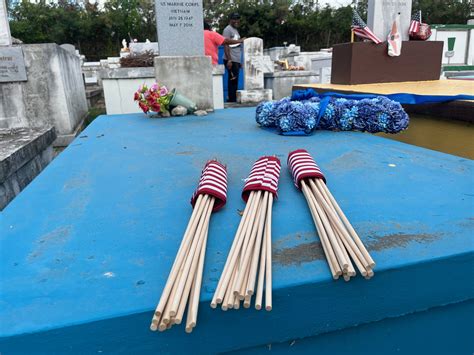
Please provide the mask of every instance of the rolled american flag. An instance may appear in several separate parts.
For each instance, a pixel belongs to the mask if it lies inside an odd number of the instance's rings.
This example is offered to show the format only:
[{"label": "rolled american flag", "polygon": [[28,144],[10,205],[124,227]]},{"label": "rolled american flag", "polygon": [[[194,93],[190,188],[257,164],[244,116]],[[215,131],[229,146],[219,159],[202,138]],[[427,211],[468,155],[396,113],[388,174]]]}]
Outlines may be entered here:
[{"label": "rolled american flag", "polygon": [[198,196],[201,194],[207,194],[214,197],[215,199],[213,210],[214,212],[220,209],[225,205],[227,197],[227,171],[225,166],[216,160],[212,160],[207,163],[202,171],[200,180],[198,186],[191,199],[191,203],[194,207]]}]

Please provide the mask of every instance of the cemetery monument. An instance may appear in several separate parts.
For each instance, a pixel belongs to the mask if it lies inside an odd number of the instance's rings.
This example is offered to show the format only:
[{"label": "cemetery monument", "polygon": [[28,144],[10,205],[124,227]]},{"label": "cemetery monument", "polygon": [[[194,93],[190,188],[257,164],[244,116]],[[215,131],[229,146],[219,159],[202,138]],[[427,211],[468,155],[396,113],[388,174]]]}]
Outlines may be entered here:
[{"label": "cemetery monument", "polygon": [[174,88],[197,104],[198,109],[213,109],[212,65],[210,57],[204,56],[203,14],[202,0],[182,2],[169,2],[156,0],[155,4],[156,10],[159,56],[155,58],[155,67],[156,81],[170,88]]}]

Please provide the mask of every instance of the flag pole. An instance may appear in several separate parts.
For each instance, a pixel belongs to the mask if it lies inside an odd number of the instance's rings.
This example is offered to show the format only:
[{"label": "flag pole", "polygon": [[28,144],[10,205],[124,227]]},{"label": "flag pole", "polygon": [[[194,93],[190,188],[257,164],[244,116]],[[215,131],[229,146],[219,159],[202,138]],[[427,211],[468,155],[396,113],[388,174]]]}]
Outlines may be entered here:
[{"label": "flag pole", "polygon": [[355,42],[354,41],[354,32],[352,28],[351,30],[351,43]]}]

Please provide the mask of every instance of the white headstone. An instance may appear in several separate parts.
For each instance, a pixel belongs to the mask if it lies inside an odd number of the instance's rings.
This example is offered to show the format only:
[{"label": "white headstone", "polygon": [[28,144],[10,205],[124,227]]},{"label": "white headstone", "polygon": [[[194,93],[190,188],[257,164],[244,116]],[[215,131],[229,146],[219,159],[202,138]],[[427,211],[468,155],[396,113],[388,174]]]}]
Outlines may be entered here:
[{"label": "white headstone", "polygon": [[8,19],[8,14],[5,0],[0,0],[0,46],[8,46],[12,45],[12,41],[11,36]]},{"label": "white headstone", "polygon": [[264,89],[263,50],[263,41],[261,38],[253,37],[245,40],[243,45],[244,89],[247,90]]},{"label": "white headstone", "polygon": [[397,14],[400,13],[400,33],[402,37],[402,40],[409,40],[408,30],[411,20],[412,0],[368,0],[368,9],[367,24],[377,37],[384,41],[386,40]]},{"label": "white headstone", "polygon": [[155,0],[156,15],[158,39],[159,52],[160,56],[204,56],[203,18],[203,11],[202,0],[172,1],[165,1]]}]

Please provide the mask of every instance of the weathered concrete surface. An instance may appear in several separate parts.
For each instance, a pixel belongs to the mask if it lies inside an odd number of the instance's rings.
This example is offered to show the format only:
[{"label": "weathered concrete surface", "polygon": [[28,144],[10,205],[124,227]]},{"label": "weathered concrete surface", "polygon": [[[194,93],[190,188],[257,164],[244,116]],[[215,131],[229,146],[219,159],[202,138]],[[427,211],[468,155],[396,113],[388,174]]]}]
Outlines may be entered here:
[{"label": "weathered concrete surface", "polygon": [[25,187],[36,177],[53,158],[53,151],[52,144],[56,137],[54,127],[38,130],[33,130],[24,128],[14,129],[0,129],[0,211]]},{"label": "weathered concrete surface", "polygon": [[0,84],[0,128],[10,128],[27,127],[41,129],[47,127],[54,126],[58,136],[72,134],[81,123],[87,114],[87,104],[80,63],[80,58],[72,54],[55,44],[26,44],[21,46],[23,50],[28,78],[27,82],[5,83]]},{"label": "weathered concrete surface", "polygon": [[161,84],[165,85],[170,89],[176,88],[181,93],[196,103],[198,109],[213,109],[213,94],[212,69],[211,58],[207,56],[186,56],[184,57],[172,56],[166,57],[155,57],[154,63],[156,80]]},{"label": "weathered concrete surface", "polygon": [[278,100],[282,98],[287,96],[291,96],[292,88],[294,84],[312,83],[319,82],[319,76],[317,73],[310,71],[278,71],[280,72],[268,73],[265,74],[265,88],[273,90],[273,99]]}]

